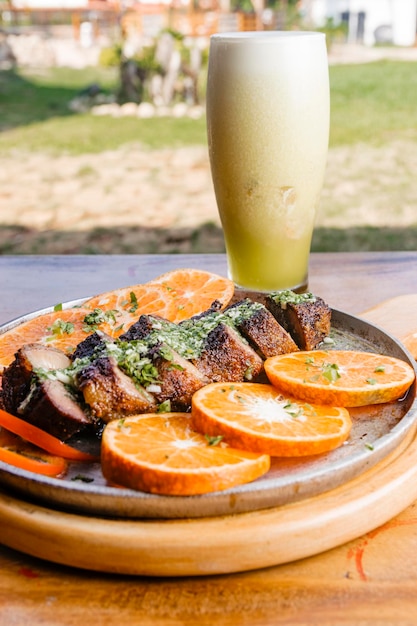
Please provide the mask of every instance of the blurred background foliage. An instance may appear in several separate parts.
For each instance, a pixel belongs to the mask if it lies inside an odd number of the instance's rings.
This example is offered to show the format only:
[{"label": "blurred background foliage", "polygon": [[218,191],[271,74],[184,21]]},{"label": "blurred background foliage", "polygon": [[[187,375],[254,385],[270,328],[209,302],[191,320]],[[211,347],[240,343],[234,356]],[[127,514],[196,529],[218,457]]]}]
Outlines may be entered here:
[{"label": "blurred background foliage", "polygon": [[[101,102],[121,103],[131,100],[123,89],[123,68],[133,65],[141,81],[135,95],[138,103],[150,100],[149,85],[152,78],[165,73],[158,58],[158,38],[144,45],[126,58],[123,40],[116,36],[110,45],[102,46],[97,64],[79,69],[64,66],[26,67],[17,64],[7,69],[0,70],[0,156],[31,152],[74,155],[98,154],[111,150],[117,150],[133,143],[146,150],[173,149],[207,145],[204,113],[194,118],[186,116],[156,116],[144,119],[130,115],[110,116],[92,114],[92,107]],[[417,108],[415,103],[417,90],[416,61],[384,60],[370,63],[330,64],[331,109],[330,150],[360,146],[383,149],[393,142],[405,141],[409,147],[417,142]],[[37,232],[29,226],[0,225],[0,254],[41,253],[49,250],[55,253],[108,253],[161,252],[223,252],[224,247],[221,229],[210,223],[174,233],[172,229],[130,227],[129,244],[121,228],[106,229],[94,228],[70,240],[70,232]],[[417,250],[417,213],[415,223],[407,227],[361,226],[346,222],[346,228],[317,227],[314,235],[313,251],[351,250]],[[267,0],[266,9],[272,10],[287,28],[306,28],[295,0]],[[189,68],[192,62],[192,50],[186,37],[174,28],[161,30],[160,36],[170,34],[183,68]],[[328,19],[320,29],[326,34],[328,49],[346,42],[346,24]],[[200,47],[195,101],[204,106],[208,51],[208,46]],[[250,16],[254,13],[252,0],[233,0],[232,10]],[[410,186],[414,184],[415,170],[410,162]],[[80,100],[88,105],[79,110],[71,105]],[[349,203],[360,205],[363,198],[349,197]],[[333,211],[344,210],[335,199]],[[365,180],[370,174],[365,170],[360,174]]]}]

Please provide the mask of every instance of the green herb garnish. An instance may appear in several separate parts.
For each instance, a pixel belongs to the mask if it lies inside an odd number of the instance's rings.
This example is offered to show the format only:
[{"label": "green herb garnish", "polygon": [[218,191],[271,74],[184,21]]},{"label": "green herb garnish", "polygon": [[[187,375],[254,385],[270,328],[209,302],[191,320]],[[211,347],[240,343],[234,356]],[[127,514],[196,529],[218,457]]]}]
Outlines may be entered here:
[{"label": "green herb garnish", "polygon": [[204,436],[207,441],[209,446],[215,446],[219,444],[223,439],[223,436],[210,436],[206,434]]},{"label": "green herb garnish", "polygon": [[171,412],[171,403],[169,399],[159,404],[157,408],[157,413],[167,413]]},{"label": "green herb garnish", "polygon": [[69,335],[73,333],[75,328],[73,322],[66,322],[61,319],[57,319],[48,329],[52,333],[52,337],[56,336],[60,336],[64,334],[68,334]]},{"label": "green herb garnish", "polygon": [[86,315],[83,320],[83,331],[88,333],[89,332],[93,332],[97,330],[99,325],[106,322],[114,324],[116,321],[116,316],[119,314],[117,310],[112,310],[104,311],[99,308],[95,308],[92,312]]},{"label": "green herb garnish", "polygon": [[327,379],[330,383],[333,383],[340,378],[341,378],[341,375],[339,371],[339,366],[335,363],[327,363],[322,365],[322,373],[323,377]]},{"label": "green herb garnish", "polygon": [[94,482],[94,478],[80,474],[78,474],[70,479],[73,481],[80,481],[85,483],[89,483]]},{"label": "green herb garnish", "polygon": [[294,418],[299,417],[303,414],[303,408],[298,405],[299,404],[289,402],[283,406],[284,409],[290,416]]},{"label": "green herb garnish", "polygon": [[132,313],[136,312],[136,311],[138,307],[138,301],[135,293],[134,292],[130,292],[130,301],[131,307],[129,308],[129,312]]}]

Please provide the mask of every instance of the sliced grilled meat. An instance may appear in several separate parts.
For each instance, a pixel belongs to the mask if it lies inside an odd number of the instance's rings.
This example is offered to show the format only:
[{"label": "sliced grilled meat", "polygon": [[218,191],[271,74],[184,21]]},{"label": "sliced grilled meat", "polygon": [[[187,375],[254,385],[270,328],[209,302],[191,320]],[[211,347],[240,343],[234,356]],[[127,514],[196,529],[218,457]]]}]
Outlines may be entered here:
[{"label": "sliced grilled meat", "polygon": [[262,305],[258,303],[255,307],[249,299],[245,299],[227,308],[225,314],[232,314],[234,310],[246,309],[246,314],[236,318],[235,323],[237,329],[261,357],[264,359],[281,354],[298,351],[298,347],[288,332],[281,326],[270,312]]},{"label": "sliced grilled meat", "polygon": [[25,345],[16,352],[14,361],[4,370],[2,382],[3,398],[4,408],[11,413],[16,414],[20,405],[24,400],[28,396],[33,378],[36,370],[42,370],[49,371],[57,369],[65,369],[72,363],[65,353],[53,347],[35,343]]},{"label": "sliced grilled meat", "polygon": [[80,371],[78,375],[78,386],[83,395],[85,401],[94,415],[100,418],[105,422],[131,414],[153,411],[158,407],[152,395],[139,385],[134,383],[118,366],[115,357],[100,357]]},{"label": "sliced grilled meat", "polygon": [[242,338],[234,329],[223,323],[221,323],[208,334],[202,350],[199,356],[194,361],[195,366],[212,382],[235,382],[255,379],[260,375],[263,370],[263,362],[261,358]]},{"label": "sliced grilled meat", "polygon": [[[210,307],[201,313],[194,316],[189,319],[193,321],[198,320],[199,320],[213,313],[220,312],[222,308],[222,304],[219,300],[215,300],[210,306]],[[180,326],[182,323],[184,322],[180,322]]]},{"label": "sliced grilled meat", "polygon": [[223,311],[217,301],[203,314],[177,324],[153,315],[142,315],[117,341],[100,331],[94,332],[78,345],[71,357],[54,348],[37,344],[24,345],[16,354],[14,362],[5,370],[3,377],[3,403],[6,410],[19,415],[61,439],[66,439],[86,428],[99,428],[105,422],[131,414],[155,411],[165,401],[170,400],[170,410],[188,410],[194,392],[209,382],[262,381],[264,375],[263,360],[272,356],[301,349],[312,350],[330,333],[331,310],[323,300],[310,294],[297,295],[292,292],[278,292],[265,296],[265,304],[247,299],[233,304]]},{"label": "sliced grilled meat", "polygon": [[90,416],[81,406],[76,394],[71,392],[69,388],[60,381],[46,379],[33,386],[27,397],[18,407],[17,414],[32,424],[60,439],[65,440],[88,427],[93,428],[97,425],[98,420]]},{"label": "sliced grilled meat", "polygon": [[102,348],[105,349],[105,344],[109,342],[114,342],[114,339],[109,335],[101,331],[97,331],[89,335],[82,341],[78,344],[73,352],[70,356],[72,361],[86,357],[90,358]]},{"label": "sliced grilled meat", "polygon": [[268,296],[266,305],[278,322],[290,333],[301,350],[311,350],[317,347],[330,332],[331,318],[331,309],[322,299],[311,294],[294,294],[287,296],[287,292],[278,292]]},{"label": "sliced grilled meat", "polygon": [[156,390],[152,392],[158,404],[162,403],[169,400],[171,404],[171,410],[178,411],[182,411],[186,410],[190,407],[192,395],[199,389],[210,382],[204,374],[200,371],[189,361],[180,356],[179,354],[169,347],[161,345],[152,349],[150,356],[158,372],[158,383],[152,387]]},{"label": "sliced grilled meat", "polygon": [[124,334],[120,335],[119,340],[126,341],[143,340],[162,323],[166,326],[169,325],[174,324],[163,318],[156,315],[150,315],[142,314],[139,318]]}]

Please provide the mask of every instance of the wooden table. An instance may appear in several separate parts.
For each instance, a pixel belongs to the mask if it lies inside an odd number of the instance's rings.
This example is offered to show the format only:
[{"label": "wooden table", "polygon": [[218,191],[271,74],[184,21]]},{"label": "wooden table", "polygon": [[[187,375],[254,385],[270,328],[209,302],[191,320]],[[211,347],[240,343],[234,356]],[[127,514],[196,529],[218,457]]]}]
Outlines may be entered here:
[{"label": "wooden table", "polygon": [[[100,625],[138,624],[145,625],[220,625],[337,624],[413,624],[417,618],[417,508],[414,504],[396,518],[365,536],[315,557],[267,569],[231,575],[199,578],[157,579],[91,573],[51,564],[0,546],[0,625],[78,625],[86,619]],[[226,268],[224,255],[168,256],[146,256],[0,257],[0,324],[31,310],[125,285],[146,281],[174,267],[199,267],[225,274]],[[391,253],[314,254],[311,260],[310,289],[325,298],[332,307],[356,314],[394,296],[413,293],[417,290],[417,252]]]}]

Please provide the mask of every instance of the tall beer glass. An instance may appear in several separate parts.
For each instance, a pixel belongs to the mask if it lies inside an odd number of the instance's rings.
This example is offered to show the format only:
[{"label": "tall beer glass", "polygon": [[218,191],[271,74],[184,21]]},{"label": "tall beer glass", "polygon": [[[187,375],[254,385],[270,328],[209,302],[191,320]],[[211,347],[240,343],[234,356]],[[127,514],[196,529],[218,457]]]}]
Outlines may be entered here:
[{"label": "tall beer glass", "polygon": [[211,37],[210,46],[207,91],[207,125],[210,162],[215,194],[224,233],[230,277],[241,287],[259,291],[290,289],[301,291],[307,289],[309,256],[316,212],[324,178],[328,146],[330,97],[327,54],[324,34],[313,32],[268,32],[217,33]]}]

